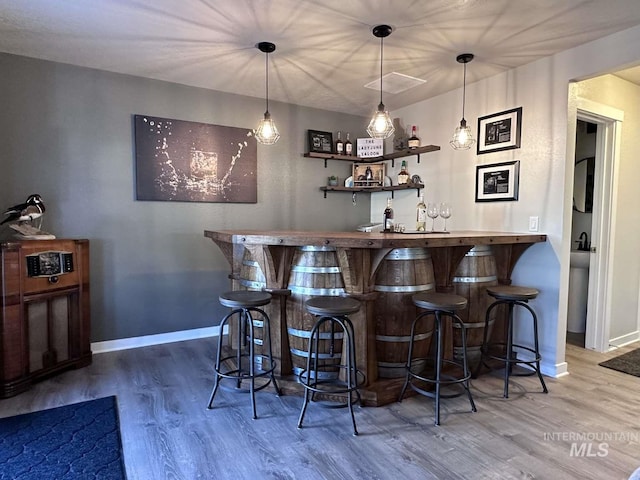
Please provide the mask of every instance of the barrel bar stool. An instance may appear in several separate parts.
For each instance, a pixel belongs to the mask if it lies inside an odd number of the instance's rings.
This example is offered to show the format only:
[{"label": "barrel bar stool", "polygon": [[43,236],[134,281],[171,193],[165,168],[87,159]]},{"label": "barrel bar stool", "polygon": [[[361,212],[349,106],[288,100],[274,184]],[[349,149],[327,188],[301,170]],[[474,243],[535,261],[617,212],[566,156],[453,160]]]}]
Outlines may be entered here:
[{"label": "barrel bar stool", "polygon": [[[364,376],[356,367],[355,333],[353,325],[348,315],[359,311],[361,306],[360,301],[348,297],[326,296],[310,298],[305,303],[306,310],[313,315],[318,317],[310,333],[308,344],[308,352],[306,368],[299,373],[299,380],[304,388],[304,401],[298,423],[298,428],[302,428],[303,421],[309,401],[313,400],[314,394],[345,394],[353,425],[353,434],[358,435],[353,408],[352,394],[355,393],[357,401],[361,403],[361,398],[358,388],[358,375]],[[345,370],[345,380],[324,378],[320,374],[322,367],[318,362],[320,356],[319,345],[321,334],[320,329],[327,321],[330,325],[331,331],[330,341],[330,352],[333,352],[335,330],[337,326],[342,329],[342,341],[346,342],[345,351],[346,363],[341,365],[333,364],[329,367]],[[322,405],[336,408],[346,406],[342,404],[337,404],[331,405]]]},{"label": "barrel bar stool", "polygon": [[[461,395],[465,392],[446,394],[441,394],[441,385],[461,384],[468,397],[473,412],[477,411],[470,389],[470,380],[471,374],[468,368],[466,352],[466,334],[463,321],[455,312],[464,309],[467,304],[467,299],[459,295],[434,292],[423,292],[412,296],[413,304],[425,310],[418,314],[412,324],[408,357],[406,367],[406,378],[398,401],[401,402],[408,386],[418,393],[435,399],[435,425],[440,425],[440,398],[453,398]],[[434,376],[426,376],[420,372],[414,372],[411,365],[417,361],[423,361],[428,359],[412,358],[416,325],[420,320],[429,315],[435,315],[436,345],[435,360],[436,364]],[[444,316],[448,316],[460,328],[462,345],[462,357],[461,362],[443,358],[443,328],[442,321]],[[462,368],[462,376],[454,376],[442,373],[443,364],[453,365]],[[435,385],[435,392],[429,391],[419,387],[413,383],[414,379]]]},{"label": "barrel bar stool", "polygon": [[[258,291],[229,291],[220,295],[219,300],[222,305],[234,309],[225,316],[219,325],[220,331],[214,369],[215,373],[214,385],[207,408],[212,409],[214,398],[223,378],[236,380],[236,391],[249,392],[251,396],[251,402],[254,420],[257,418],[255,399],[255,392],[264,389],[272,382],[278,397],[281,392],[274,375],[276,364],[272,354],[270,324],[269,318],[265,311],[259,308],[270,303],[272,297],[270,293]],[[235,315],[237,319],[237,339],[235,355],[223,357],[223,329]],[[255,342],[255,327],[262,324],[263,332],[263,349],[266,345],[267,351],[257,355],[254,350]],[[264,376],[270,377],[267,382],[256,388],[255,379]],[[236,369],[225,368],[224,361],[235,359]],[[249,380],[249,390],[241,390],[242,380]],[[261,315],[262,321],[253,319],[253,313]],[[248,371],[243,365],[243,359],[248,359]],[[246,354],[246,346],[249,342],[249,352]],[[256,360],[260,359],[260,365],[256,367]]]},{"label": "barrel bar stool", "polygon": [[[500,361],[505,364],[503,397],[508,399],[509,381],[509,376],[528,376],[537,374],[543,389],[543,393],[548,393],[540,368],[541,356],[539,352],[537,317],[533,309],[528,305],[528,301],[537,297],[539,293],[537,289],[528,287],[518,286],[499,285],[486,288],[487,294],[497,299],[488,307],[485,318],[485,327],[483,343],[481,349],[481,360],[474,375],[475,377],[483,365],[491,369],[485,361],[486,358]],[[513,343],[513,315],[515,306],[524,307],[531,315],[533,323],[534,339],[534,348]],[[491,311],[499,305],[508,305],[507,330],[506,344],[502,342],[488,343],[487,329]],[[534,354],[534,358],[530,360],[519,359],[513,348],[525,350]],[[514,364],[525,364],[532,368],[532,372],[513,373],[512,368]],[[490,351],[492,347],[507,347],[504,356],[491,354]]]}]

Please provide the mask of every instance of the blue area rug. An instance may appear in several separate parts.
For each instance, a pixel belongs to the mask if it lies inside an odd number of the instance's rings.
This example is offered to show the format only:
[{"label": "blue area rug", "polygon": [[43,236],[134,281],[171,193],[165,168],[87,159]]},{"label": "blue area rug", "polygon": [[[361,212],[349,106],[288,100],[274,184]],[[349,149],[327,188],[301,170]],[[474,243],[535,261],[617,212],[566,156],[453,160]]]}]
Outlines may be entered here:
[{"label": "blue area rug", "polygon": [[80,479],[84,480],[97,479],[122,480],[126,478],[124,467],[116,401],[115,396],[103,398],[32,413],[0,419],[0,480],[61,480]]}]

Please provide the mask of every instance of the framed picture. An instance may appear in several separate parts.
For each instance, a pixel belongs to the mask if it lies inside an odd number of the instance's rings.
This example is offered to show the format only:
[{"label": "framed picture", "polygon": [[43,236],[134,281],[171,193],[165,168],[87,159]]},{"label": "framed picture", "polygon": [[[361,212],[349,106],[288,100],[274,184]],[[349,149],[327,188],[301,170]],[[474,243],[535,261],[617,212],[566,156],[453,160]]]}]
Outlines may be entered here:
[{"label": "framed picture", "polygon": [[519,180],[519,161],[510,161],[512,162],[499,163],[488,165],[481,165],[477,166],[476,177],[476,202],[501,201],[511,201],[518,200]]},{"label": "framed picture", "polygon": [[309,150],[310,152],[327,153],[333,153],[333,141],[331,132],[327,132],[312,130],[308,130],[308,136]]},{"label": "framed picture", "polygon": [[383,186],[385,177],[385,163],[381,162],[382,163],[353,164],[352,171],[354,187],[358,187],[371,188]]},{"label": "framed picture", "polygon": [[478,118],[477,154],[481,154],[504,150],[520,148],[521,136],[522,106],[514,109]]},{"label": "framed picture", "polygon": [[136,200],[147,201],[201,202],[226,203],[257,203],[257,143],[251,129],[216,125],[137,114],[133,116],[135,132]]}]

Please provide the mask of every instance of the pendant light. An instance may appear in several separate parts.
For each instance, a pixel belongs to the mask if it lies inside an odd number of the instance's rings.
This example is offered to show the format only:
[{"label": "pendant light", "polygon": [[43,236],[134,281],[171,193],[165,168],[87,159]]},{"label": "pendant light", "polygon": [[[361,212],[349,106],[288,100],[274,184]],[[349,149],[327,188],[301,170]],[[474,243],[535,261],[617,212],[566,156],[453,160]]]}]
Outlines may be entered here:
[{"label": "pendant light", "polygon": [[392,27],[388,25],[377,25],[372,31],[374,36],[380,38],[380,102],[377,110],[374,114],[367,128],[368,134],[373,138],[385,139],[389,137],[393,134],[395,129],[394,127],[388,111],[386,111],[382,99],[382,77],[383,55],[383,39],[391,34],[392,30]]},{"label": "pendant light", "polygon": [[255,132],[255,136],[258,142],[265,145],[274,145],[280,137],[278,130],[269,112],[268,91],[269,93],[268,72],[268,63],[269,53],[274,52],[276,48],[275,44],[268,42],[261,42],[256,45],[261,52],[266,53],[265,71],[266,69],[266,110],[264,114],[264,117],[260,122]]},{"label": "pendant light", "polygon": [[460,126],[456,128],[452,139],[449,144],[456,150],[468,150],[475,142],[471,129],[467,124],[464,115],[466,88],[466,64],[473,60],[474,55],[470,53],[465,53],[457,56],[456,61],[464,64],[463,89],[462,118],[460,122]]}]

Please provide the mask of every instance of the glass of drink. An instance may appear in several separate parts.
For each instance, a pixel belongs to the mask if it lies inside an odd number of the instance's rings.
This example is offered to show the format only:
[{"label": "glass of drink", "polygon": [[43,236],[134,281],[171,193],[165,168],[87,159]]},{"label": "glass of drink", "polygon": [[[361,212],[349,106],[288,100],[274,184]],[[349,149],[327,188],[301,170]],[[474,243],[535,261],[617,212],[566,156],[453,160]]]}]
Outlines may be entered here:
[{"label": "glass of drink", "polygon": [[439,210],[439,214],[444,220],[444,231],[447,231],[446,223],[447,219],[451,217],[452,213],[452,210],[450,205],[446,202],[442,202],[440,205]]},{"label": "glass of drink", "polygon": [[435,231],[434,230],[435,219],[439,216],[439,211],[437,203],[429,203],[427,207],[427,216],[432,219],[432,225],[431,232]]}]

